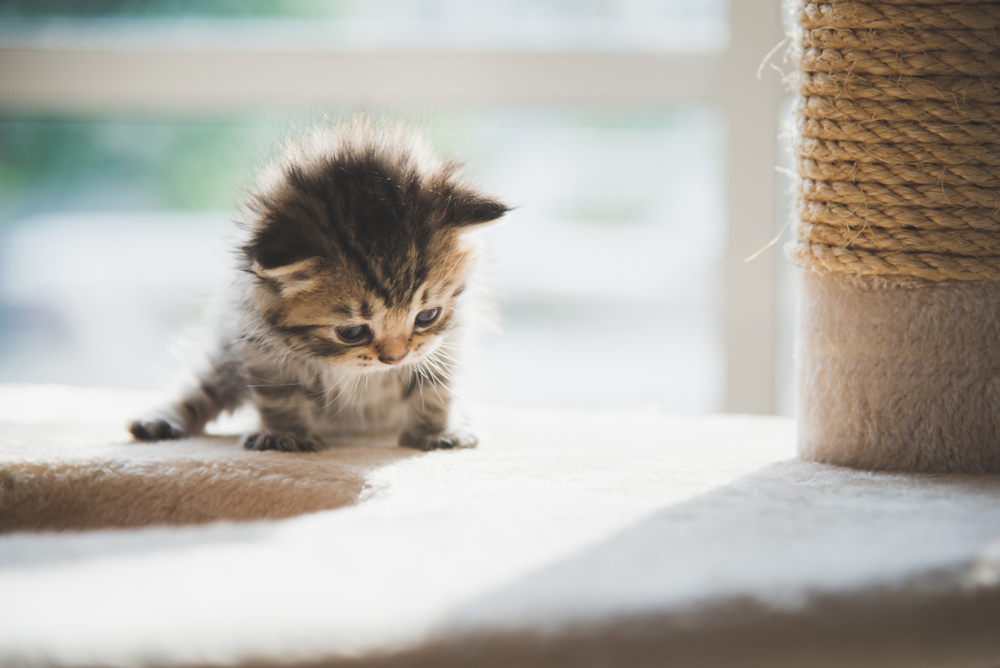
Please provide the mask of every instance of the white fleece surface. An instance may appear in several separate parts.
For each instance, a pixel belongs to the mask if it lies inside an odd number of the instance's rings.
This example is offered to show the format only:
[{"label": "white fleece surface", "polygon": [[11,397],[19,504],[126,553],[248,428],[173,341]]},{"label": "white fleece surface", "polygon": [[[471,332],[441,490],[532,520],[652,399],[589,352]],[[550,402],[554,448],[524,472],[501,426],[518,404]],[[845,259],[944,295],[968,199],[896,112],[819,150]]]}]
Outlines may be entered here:
[{"label": "white fleece surface", "polygon": [[[356,504],[281,520],[69,532],[19,532],[0,534],[0,665],[160,665],[337,660],[376,664],[394,656],[412,656],[397,665],[448,665],[420,648],[458,646],[477,637],[534,634],[524,657],[568,629],[587,628],[588,643],[623,620],[648,620],[662,637],[724,618],[730,626],[764,614],[807,615],[831,596],[850,609],[873,610],[866,594],[888,592],[909,607],[940,600],[959,606],[985,603],[986,626],[963,625],[975,644],[968,666],[1000,656],[1000,565],[1000,476],[867,473],[795,460],[795,425],[788,419],[743,416],[673,417],[657,413],[489,409],[478,418],[486,438],[478,450],[423,454],[369,445],[306,455],[244,452],[230,439],[151,444],[131,444],[121,425],[151,397],[124,391],[0,385],[0,472],[95,466],[108,477],[52,477],[51,484],[91,485],[96,496],[135,458],[151,480],[206,466],[199,442],[258,487],[299,485],[311,495],[344,493],[359,498]],[[907,627],[915,642],[944,644],[955,635],[939,620],[925,615]],[[876,617],[869,642],[883,638],[905,654],[889,618]],[[592,665],[631,665],[623,651],[587,661]],[[174,503],[195,503],[207,488],[200,484]],[[452,664],[494,665],[485,652]],[[11,511],[0,495],[0,530]],[[101,502],[128,506],[128,497]],[[350,475],[337,468],[346,457]]]}]

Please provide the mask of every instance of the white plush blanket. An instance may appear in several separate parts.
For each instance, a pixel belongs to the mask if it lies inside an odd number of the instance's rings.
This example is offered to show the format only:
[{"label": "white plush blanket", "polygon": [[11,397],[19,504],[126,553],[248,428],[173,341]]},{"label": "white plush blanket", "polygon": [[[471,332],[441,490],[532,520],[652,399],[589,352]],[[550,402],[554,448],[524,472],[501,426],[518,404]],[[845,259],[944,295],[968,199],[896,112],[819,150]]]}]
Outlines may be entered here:
[{"label": "white plush blanket", "polygon": [[679,418],[651,412],[603,412],[490,409],[478,419],[487,439],[476,451],[415,453],[373,441],[315,454],[243,452],[227,435],[158,444],[132,444],[121,425],[153,397],[124,391],[0,385],[0,661],[0,663],[0,665],[155,665],[562,666],[717,665],[764,666],[977,666],[1000,662],[1000,477],[875,474],[794,460],[794,422],[779,418],[728,416]]}]

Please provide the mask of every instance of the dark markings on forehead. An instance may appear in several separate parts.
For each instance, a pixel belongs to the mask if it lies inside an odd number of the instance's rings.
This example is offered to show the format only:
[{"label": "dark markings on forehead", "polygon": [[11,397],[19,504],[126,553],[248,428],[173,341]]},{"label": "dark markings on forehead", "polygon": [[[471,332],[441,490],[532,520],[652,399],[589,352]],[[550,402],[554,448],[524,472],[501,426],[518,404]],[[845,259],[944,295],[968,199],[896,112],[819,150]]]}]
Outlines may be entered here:
[{"label": "dark markings on forehead", "polygon": [[385,252],[387,256],[376,258],[368,258],[359,250],[347,246],[349,256],[359,271],[368,288],[390,308],[398,305],[411,303],[415,293],[424,282],[429,274],[422,254],[426,251],[418,246],[416,240],[405,240],[400,244],[406,246],[413,245],[412,252],[417,258],[406,257],[410,248],[383,249],[373,249],[372,253]]},{"label": "dark markings on forehead", "polygon": [[417,291],[427,278],[426,258],[428,241],[422,232],[408,229],[400,232],[387,241],[385,248],[377,251],[382,253],[377,259],[382,278],[382,285],[391,296],[391,300],[385,300],[388,307],[411,304]]},{"label": "dark markings on forehead", "polygon": [[346,233],[337,226],[334,226],[335,233],[338,238],[338,243],[343,251],[361,275],[368,289],[374,292],[385,302],[391,306],[392,295],[388,288],[380,282],[375,272],[374,268],[362,252],[352,242]]},{"label": "dark markings on forehead", "polygon": [[434,194],[427,191],[429,185],[410,163],[381,154],[372,147],[336,157],[317,171],[309,173],[293,169],[288,172],[289,181],[301,192],[318,204],[315,208],[323,222],[324,231],[339,249],[341,255],[358,273],[367,287],[389,307],[411,303],[415,292],[428,276],[427,255],[434,232],[428,225],[434,206]]},{"label": "dark markings on forehead", "polygon": [[361,305],[361,309],[360,313],[362,318],[369,319],[372,317],[372,311],[369,302],[366,300],[364,300]]}]

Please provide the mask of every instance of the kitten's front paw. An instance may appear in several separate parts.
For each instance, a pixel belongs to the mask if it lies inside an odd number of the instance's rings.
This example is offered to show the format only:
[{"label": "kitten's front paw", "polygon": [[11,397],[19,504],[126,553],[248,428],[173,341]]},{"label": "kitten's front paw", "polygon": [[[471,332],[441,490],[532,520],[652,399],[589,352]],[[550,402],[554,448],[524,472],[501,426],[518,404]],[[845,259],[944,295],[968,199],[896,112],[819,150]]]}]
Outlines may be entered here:
[{"label": "kitten's front paw", "polygon": [[128,430],[136,440],[143,441],[149,441],[168,440],[184,438],[187,435],[179,424],[163,418],[149,418],[136,420],[128,425]]},{"label": "kitten's front paw", "polygon": [[272,450],[287,452],[315,452],[318,448],[318,443],[313,439],[290,433],[275,434],[267,432],[260,432],[245,435],[241,441],[244,448],[257,451]]},{"label": "kitten's front paw", "polygon": [[450,430],[432,432],[417,430],[402,433],[399,439],[400,446],[426,451],[441,449],[447,449],[474,448],[478,443],[476,436],[466,431]]}]

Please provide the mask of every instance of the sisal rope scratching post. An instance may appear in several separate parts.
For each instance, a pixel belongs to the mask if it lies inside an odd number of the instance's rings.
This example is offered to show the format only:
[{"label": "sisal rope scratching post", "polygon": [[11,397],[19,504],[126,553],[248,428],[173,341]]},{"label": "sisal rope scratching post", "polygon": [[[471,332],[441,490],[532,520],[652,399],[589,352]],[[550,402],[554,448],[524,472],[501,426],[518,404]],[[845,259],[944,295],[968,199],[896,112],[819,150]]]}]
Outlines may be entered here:
[{"label": "sisal rope scratching post", "polygon": [[1000,89],[1000,3],[971,0],[853,0],[849,2],[803,3],[799,9],[799,75],[796,154],[799,179],[796,239],[790,246],[789,255],[804,268],[798,337],[799,448],[802,458],[863,468],[926,471],[1000,472]]}]

